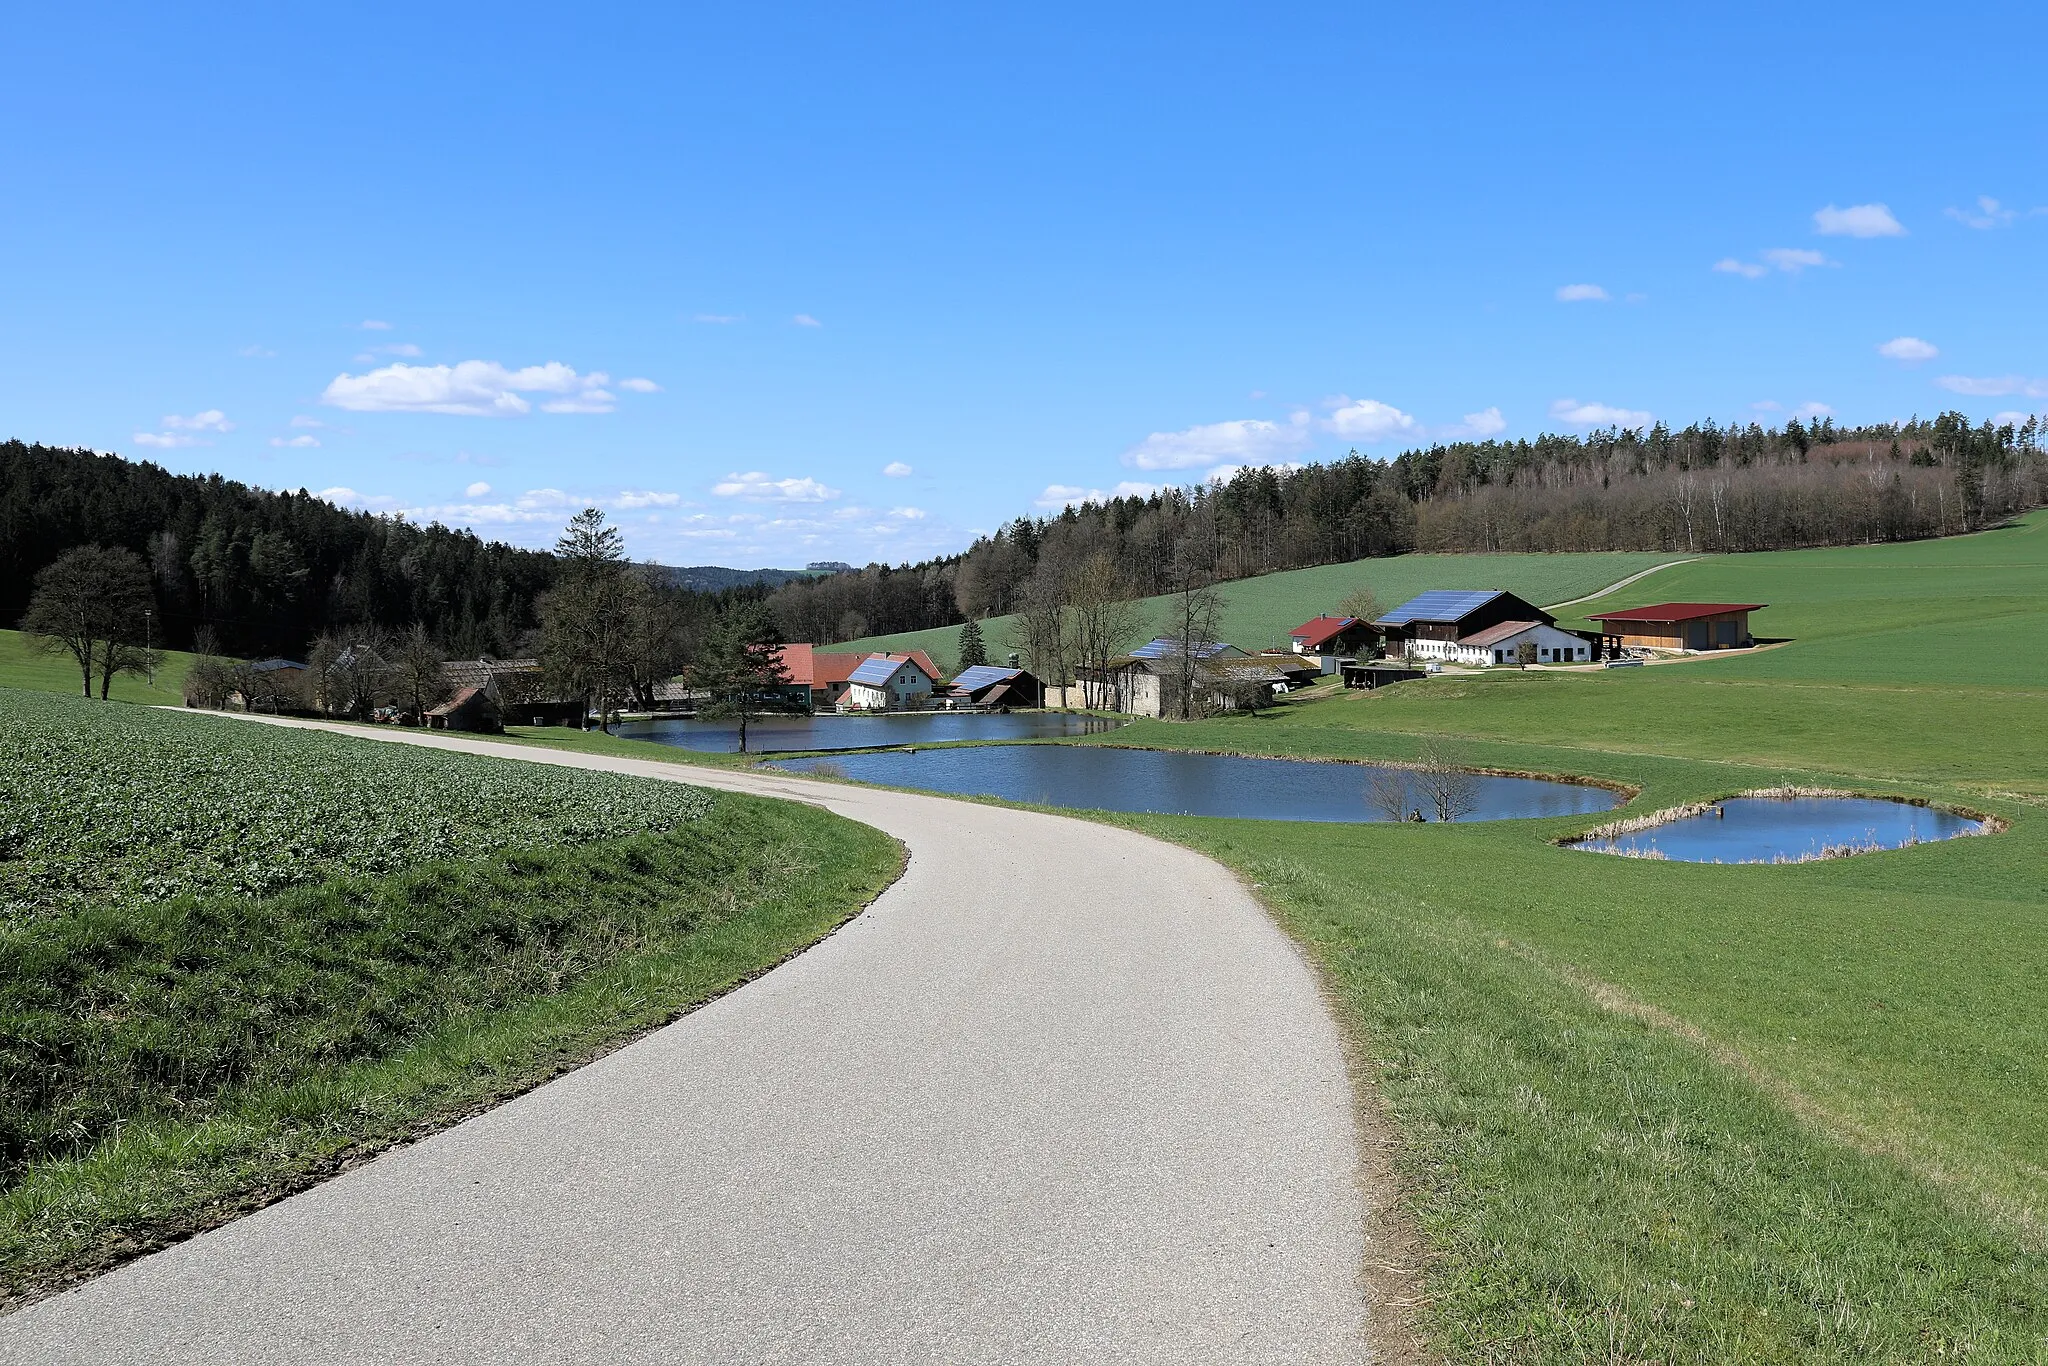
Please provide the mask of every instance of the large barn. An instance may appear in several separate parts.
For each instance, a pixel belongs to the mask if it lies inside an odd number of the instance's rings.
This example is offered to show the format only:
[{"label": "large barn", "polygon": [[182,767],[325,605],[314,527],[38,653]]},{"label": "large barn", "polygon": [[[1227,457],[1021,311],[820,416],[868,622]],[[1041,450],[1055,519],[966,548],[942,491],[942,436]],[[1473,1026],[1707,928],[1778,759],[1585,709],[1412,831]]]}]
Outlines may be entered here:
[{"label": "large barn", "polygon": [[1477,665],[1513,663],[1521,643],[1535,644],[1538,662],[1549,664],[1588,662],[1599,657],[1590,639],[1555,627],[1555,616],[1504,590],[1433,590],[1402,604],[1375,623],[1386,632],[1388,654]]},{"label": "large barn", "polygon": [[1696,651],[1743,648],[1753,645],[1748,619],[1748,613],[1765,608],[1765,604],[1669,602],[1614,612],[1591,614],[1587,618],[1601,623],[1609,652],[1628,647]]}]

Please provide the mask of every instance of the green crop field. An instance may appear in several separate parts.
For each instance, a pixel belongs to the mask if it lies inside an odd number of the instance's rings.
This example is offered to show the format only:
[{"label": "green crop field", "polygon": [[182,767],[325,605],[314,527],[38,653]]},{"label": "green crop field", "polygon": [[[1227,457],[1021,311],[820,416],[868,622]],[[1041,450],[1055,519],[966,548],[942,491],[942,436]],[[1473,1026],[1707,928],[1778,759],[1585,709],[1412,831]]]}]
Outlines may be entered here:
[{"label": "green crop field", "polygon": [[526,1087],[675,1015],[817,939],[867,902],[899,869],[899,848],[881,833],[812,808],[645,780],[347,739],[329,733],[3,689],[0,696],[0,1050],[0,1302],[32,1295],[317,1180],[352,1155],[416,1135]]},{"label": "green crop field", "polygon": [[[1360,586],[1369,586],[1386,609],[1431,588],[1501,588],[1542,606],[1590,594],[1640,571],[1686,557],[1647,551],[1573,554],[1407,555],[1276,573],[1225,585],[1221,636],[1246,650],[1285,645],[1287,631],[1310,618],[1335,611],[1340,601]],[[944,665],[952,665],[957,654],[958,626],[870,637],[830,647],[836,651],[927,649]],[[1136,645],[1158,633],[1167,615],[1167,598],[1141,599],[1143,627],[1128,644]],[[1009,650],[1013,617],[997,617],[984,624],[990,652]]]},{"label": "green crop field", "polygon": [[1731,867],[1609,858],[1552,844],[1591,818],[1423,827],[1122,818],[1211,852],[1244,871],[1323,965],[1404,1146],[1407,1207],[1433,1251],[1422,1323],[1437,1348],[1456,1361],[2048,1361],[2048,805],[2048,513],[2011,528],[1941,542],[1724,557],[1671,568],[1589,610],[1668,599],[1768,602],[1754,629],[1791,642],[1765,651],[1632,670],[1454,675],[1189,726],[1142,721],[1107,742],[1330,758],[1412,758],[1427,741],[1481,766],[1600,777],[1639,788],[1630,813],[1792,781],[1931,799],[2009,819],[2006,833],[1816,864]]}]

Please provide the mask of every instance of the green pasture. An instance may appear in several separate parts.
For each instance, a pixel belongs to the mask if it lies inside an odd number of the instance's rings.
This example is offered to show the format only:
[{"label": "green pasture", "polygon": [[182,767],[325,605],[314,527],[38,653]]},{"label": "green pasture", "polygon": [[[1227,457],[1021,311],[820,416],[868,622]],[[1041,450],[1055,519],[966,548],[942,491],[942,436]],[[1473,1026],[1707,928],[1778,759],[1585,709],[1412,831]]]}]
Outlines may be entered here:
[{"label": "green pasture", "polygon": [[[0,629],[0,688],[80,694],[82,678],[72,656],[63,652],[45,653],[32,649],[22,632]],[[147,704],[180,705],[183,700],[182,690],[185,674],[195,656],[183,652],[167,651],[153,687],[147,679],[119,676],[112,681],[110,699]],[[94,678],[94,697],[98,695],[98,678]]]},{"label": "green pasture", "polygon": [[1477,766],[1600,777],[1638,789],[1631,813],[1787,781],[1917,796],[2003,816],[2007,833],[1817,864],[1721,867],[1602,857],[1552,843],[1591,818],[1460,826],[1314,825],[1138,817],[1133,823],[1201,848],[1241,869],[1322,964],[1406,1145],[1407,1203],[1436,1251],[1424,1326],[1451,1359],[1478,1361],[2039,1361],[2048,1356],[2048,799],[2048,515],[2013,528],[1943,542],[1727,557],[1672,568],[1599,607],[1668,599],[1770,602],[1754,629],[1791,642],[1767,651],[1628,670],[1447,676],[1188,726],[1148,721],[1095,741],[1324,758],[1412,758],[1430,742]]},{"label": "green pasture", "polygon": [[[1685,557],[1651,552],[1604,552],[1567,554],[1407,555],[1281,572],[1225,585],[1221,638],[1247,649],[1286,645],[1288,630],[1318,615],[1334,612],[1342,599],[1360,586],[1369,586],[1386,609],[1431,588],[1501,588],[1540,605],[1564,601],[1593,592],[1643,570]],[[870,637],[830,647],[845,651],[926,649],[950,666],[957,654],[958,626]],[[1159,633],[1169,613],[1167,597],[1141,599],[1143,626],[1128,644],[1136,645]],[[989,650],[997,655],[1011,648],[1012,617],[1004,616],[983,623]]]}]

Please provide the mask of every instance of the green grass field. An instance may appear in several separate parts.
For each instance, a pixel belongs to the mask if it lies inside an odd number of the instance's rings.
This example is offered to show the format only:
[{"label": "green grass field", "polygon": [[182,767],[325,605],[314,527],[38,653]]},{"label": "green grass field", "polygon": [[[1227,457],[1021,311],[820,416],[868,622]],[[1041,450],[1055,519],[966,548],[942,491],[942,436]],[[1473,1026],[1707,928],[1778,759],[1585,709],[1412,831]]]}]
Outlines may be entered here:
[{"label": "green grass field", "polygon": [[[1408,555],[1276,573],[1225,585],[1222,638],[1249,650],[1285,645],[1288,630],[1318,615],[1335,611],[1339,602],[1359,586],[1369,586],[1386,609],[1430,588],[1502,588],[1540,605],[1564,601],[1593,592],[1643,570],[1686,557],[1645,551],[1577,554]],[[869,637],[830,648],[848,651],[926,649],[947,667],[956,660],[959,627]],[[1157,634],[1168,613],[1166,598],[1141,599],[1144,627],[1128,644],[1136,645]],[[1011,617],[997,617],[983,625],[991,652],[1011,650]]]},{"label": "green grass field", "polygon": [[1718,558],[1665,571],[1611,605],[1670,599],[1769,601],[1754,629],[1793,642],[1769,651],[1626,671],[1444,677],[1191,726],[1142,722],[1107,741],[1326,758],[1410,757],[1430,738],[1477,765],[1602,777],[1640,787],[1632,812],[1789,780],[1941,799],[2010,819],[2007,834],[1807,865],[1727,867],[1606,858],[1550,843],[1591,819],[1445,826],[1341,826],[1140,818],[1133,823],[1202,848],[1243,870],[1323,965],[1406,1145],[1407,1203],[1435,1251],[1423,1326],[1450,1359],[1477,1361],[2048,1361],[2048,766],[2048,514],[2017,527],[1945,542]]},{"label": "green grass field", "polygon": [[[31,649],[22,632],[0,629],[0,688],[80,694],[82,677],[73,658],[64,652],[44,653]],[[110,699],[145,704],[181,705],[183,680],[194,656],[182,652],[167,651],[153,687],[148,680],[124,676],[114,678],[110,690]],[[98,679],[94,679],[94,693],[97,697]]]},{"label": "green grass field", "polygon": [[615,775],[550,768],[43,693],[0,691],[0,1002],[0,1304],[36,1294],[298,1189],[377,1147],[417,1136],[536,1084],[678,1014],[817,940],[868,902],[900,870],[900,847],[879,832],[813,808]]}]

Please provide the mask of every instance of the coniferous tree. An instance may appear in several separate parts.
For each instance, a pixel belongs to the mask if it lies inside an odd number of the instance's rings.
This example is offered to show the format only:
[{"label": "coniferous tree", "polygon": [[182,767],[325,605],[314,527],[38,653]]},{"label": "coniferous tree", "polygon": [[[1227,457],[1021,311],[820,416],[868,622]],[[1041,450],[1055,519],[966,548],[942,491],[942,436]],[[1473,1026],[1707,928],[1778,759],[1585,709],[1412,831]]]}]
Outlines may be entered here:
[{"label": "coniferous tree", "polygon": [[980,624],[974,620],[969,620],[960,628],[958,650],[958,667],[962,670],[972,667],[987,665],[988,660],[985,642]]},{"label": "coniferous tree", "polygon": [[739,721],[739,751],[748,753],[748,723],[750,716],[764,710],[771,695],[791,680],[781,657],[784,645],[773,615],[761,603],[739,603],[731,607],[714,624],[688,674],[691,687],[708,695],[698,714],[710,719],[735,718]]}]

